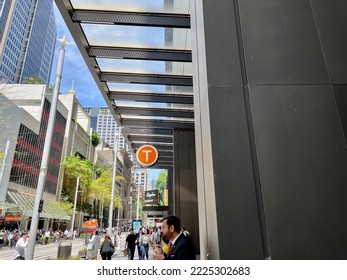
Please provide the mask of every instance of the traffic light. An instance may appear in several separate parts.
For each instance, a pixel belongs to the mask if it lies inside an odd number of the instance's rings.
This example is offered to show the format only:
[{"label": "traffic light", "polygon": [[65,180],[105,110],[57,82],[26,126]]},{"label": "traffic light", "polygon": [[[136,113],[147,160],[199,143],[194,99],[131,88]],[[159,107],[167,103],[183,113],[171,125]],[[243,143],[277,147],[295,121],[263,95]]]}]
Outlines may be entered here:
[{"label": "traffic light", "polygon": [[38,213],[41,213],[43,208],[44,200],[40,200],[39,204]]}]

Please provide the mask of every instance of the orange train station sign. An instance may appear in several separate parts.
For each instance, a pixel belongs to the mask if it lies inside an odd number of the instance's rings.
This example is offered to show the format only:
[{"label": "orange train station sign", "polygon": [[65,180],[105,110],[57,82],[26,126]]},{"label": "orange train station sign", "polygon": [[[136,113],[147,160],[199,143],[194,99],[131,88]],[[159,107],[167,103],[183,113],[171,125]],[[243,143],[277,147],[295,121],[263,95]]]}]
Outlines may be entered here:
[{"label": "orange train station sign", "polygon": [[158,158],[158,152],[156,148],[154,146],[150,145],[144,145],[139,148],[136,153],[136,157],[139,164],[144,167],[148,167],[153,165],[157,162]]}]

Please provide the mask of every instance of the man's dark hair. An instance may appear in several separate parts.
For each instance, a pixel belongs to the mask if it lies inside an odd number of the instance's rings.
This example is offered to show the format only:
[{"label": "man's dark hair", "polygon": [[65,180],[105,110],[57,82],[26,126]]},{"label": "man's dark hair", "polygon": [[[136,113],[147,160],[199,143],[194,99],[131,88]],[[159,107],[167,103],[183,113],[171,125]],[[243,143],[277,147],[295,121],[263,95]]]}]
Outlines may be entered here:
[{"label": "man's dark hair", "polygon": [[177,216],[171,215],[172,216],[167,216],[163,218],[163,222],[164,220],[168,221],[166,222],[168,226],[174,226],[175,233],[176,232],[181,232],[181,227],[180,220]]}]

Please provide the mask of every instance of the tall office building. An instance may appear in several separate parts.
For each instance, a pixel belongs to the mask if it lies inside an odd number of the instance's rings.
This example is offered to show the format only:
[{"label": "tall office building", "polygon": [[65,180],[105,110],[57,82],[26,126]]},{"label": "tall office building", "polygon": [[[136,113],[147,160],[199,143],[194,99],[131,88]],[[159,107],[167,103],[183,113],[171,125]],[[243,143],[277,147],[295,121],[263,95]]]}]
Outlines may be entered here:
[{"label": "tall office building", "polygon": [[140,185],[144,190],[148,190],[152,189],[149,178],[149,169],[146,169],[142,168],[136,164],[136,165],[133,166],[132,171],[132,175],[135,180],[136,184]]},{"label": "tall office building", "polygon": [[118,148],[123,148],[126,150],[128,150],[123,136],[117,130],[117,125],[111,112],[107,107],[97,107],[93,108],[89,107],[83,109],[90,115],[91,119],[91,126],[93,130],[97,132],[101,139],[103,146],[105,145],[113,148],[115,144],[116,138],[117,135]]},{"label": "tall office building", "polygon": [[0,0],[0,44],[2,41],[3,35],[5,31],[7,20],[10,10],[11,5],[11,1],[7,0]]},{"label": "tall office building", "polygon": [[4,83],[22,83],[29,77],[34,75],[38,76],[47,84],[50,76],[56,37],[56,27],[53,9],[53,0],[0,0],[0,80]]}]

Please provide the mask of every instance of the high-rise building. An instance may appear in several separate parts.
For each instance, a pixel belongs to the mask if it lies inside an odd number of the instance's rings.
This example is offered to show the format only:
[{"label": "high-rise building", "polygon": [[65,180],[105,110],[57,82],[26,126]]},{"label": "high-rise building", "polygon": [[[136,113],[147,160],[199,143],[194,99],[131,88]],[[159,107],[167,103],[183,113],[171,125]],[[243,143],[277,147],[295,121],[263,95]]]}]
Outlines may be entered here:
[{"label": "high-rise building", "polygon": [[47,84],[50,76],[56,37],[56,27],[53,9],[53,0],[0,0],[0,79],[2,83],[22,83],[28,78],[35,75],[39,77]]},{"label": "high-rise building", "polygon": [[11,5],[11,1],[7,0],[0,0],[0,44],[2,41],[3,35],[5,31],[7,21],[10,10]]},{"label": "high-rise building", "polygon": [[123,136],[117,130],[117,124],[110,110],[106,107],[95,107],[93,108],[89,107],[83,109],[90,115],[91,121],[91,126],[93,130],[97,132],[101,139],[103,146],[105,145],[113,148],[115,145],[116,137],[117,135],[117,140],[118,148],[123,148],[127,150],[126,144]]},{"label": "high-rise building", "polygon": [[144,169],[138,166],[139,165],[134,165],[133,167],[132,174],[133,172],[133,177],[135,180],[136,184],[141,186],[144,190],[147,190],[152,189],[150,185],[149,174],[149,169]]}]

